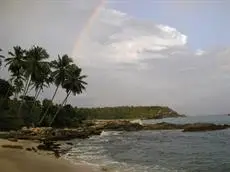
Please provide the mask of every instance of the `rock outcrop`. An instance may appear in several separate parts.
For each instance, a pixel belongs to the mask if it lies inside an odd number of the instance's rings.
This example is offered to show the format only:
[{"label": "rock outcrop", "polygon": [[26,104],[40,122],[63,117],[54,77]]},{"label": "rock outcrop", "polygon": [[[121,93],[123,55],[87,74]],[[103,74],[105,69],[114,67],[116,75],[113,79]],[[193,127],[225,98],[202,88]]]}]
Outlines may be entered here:
[{"label": "rock outcrop", "polygon": [[188,124],[183,127],[183,132],[191,132],[206,131],[221,130],[225,129],[230,128],[230,126],[225,124],[226,125],[219,125],[208,123],[197,123],[193,124]]},{"label": "rock outcrop", "polygon": [[230,125],[221,125],[205,123],[183,124],[176,124],[161,122],[163,123],[150,124],[146,124],[134,123],[127,120],[105,120],[93,123],[90,125],[85,124],[81,128],[71,129],[65,129],[43,128],[22,128],[21,130],[9,132],[7,138],[12,141],[17,141],[17,139],[38,140],[42,141],[47,147],[46,141],[70,140],[73,139],[78,138],[82,139],[87,138],[93,135],[100,135],[102,131],[114,130],[115,131],[129,131],[152,130],[181,130],[184,132],[192,132],[205,131],[220,130],[230,128]]},{"label": "rock outcrop", "polygon": [[145,124],[144,126],[144,130],[172,130],[179,129],[183,129],[183,126],[185,125],[175,124],[163,122],[160,123],[152,124]]},{"label": "rock outcrop", "polygon": [[76,138],[80,138],[82,139],[87,138],[92,135],[100,135],[101,131],[102,130],[95,130],[92,128],[85,128],[67,129],[56,129],[49,127],[43,127],[41,128],[22,128],[21,130],[15,131],[10,132],[8,137],[11,138],[21,139],[28,140],[48,140],[52,141],[63,140],[68,140]]}]

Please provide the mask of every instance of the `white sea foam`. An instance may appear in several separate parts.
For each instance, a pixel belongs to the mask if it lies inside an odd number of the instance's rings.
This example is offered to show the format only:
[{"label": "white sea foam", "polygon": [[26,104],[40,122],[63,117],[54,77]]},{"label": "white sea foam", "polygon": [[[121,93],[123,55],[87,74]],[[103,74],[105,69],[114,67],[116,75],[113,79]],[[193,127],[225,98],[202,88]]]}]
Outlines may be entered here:
[{"label": "white sea foam", "polygon": [[101,131],[103,132],[99,135],[102,137],[105,136],[118,135],[122,133],[123,132],[113,131]]},{"label": "white sea foam", "polygon": [[[101,170],[102,169],[111,172],[147,172],[152,171],[150,167],[137,164],[128,164],[124,162],[120,162],[116,161],[110,157],[109,158],[108,153],[101,144],[105,141],[104,137],[112,136],[113,135],[118,135],[121,133],[117,132],[113,132],[109,131],[110,132],[105,132],[100,136],[92,137],[91,139],[85,140],[78,140],[74,148],[72,148],[70,152],[65,155],[65,158],[74,164],[78,164],[78,165],[83,163],[87,165],[92,166],[95,171],[96,172]],[[158,166],[154,167],[154,171],[159,172],[170,172],[165,169]]]}]

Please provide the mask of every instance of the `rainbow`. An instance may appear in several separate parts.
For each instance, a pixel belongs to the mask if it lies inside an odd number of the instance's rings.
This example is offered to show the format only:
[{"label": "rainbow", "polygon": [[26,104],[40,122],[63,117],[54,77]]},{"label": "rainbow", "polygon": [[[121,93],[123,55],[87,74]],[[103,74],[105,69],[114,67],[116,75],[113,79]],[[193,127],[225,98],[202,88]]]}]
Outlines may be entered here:
[{"label": "rainbow", "polygon": [[102,8],[104,7],[105,3],[106,0],[101,0],[99,4],[95,7],[91,15],[88,20],[87,20],[85,25],[81,31],[78,37],[77,36],[77,41],[75,43],[73,48],[72,57],[76,56],[79,52],[78,52],[80,49],[81,44],[80,44],[83,37],[90,32],[90,30],[95,20],[99,14]]}]

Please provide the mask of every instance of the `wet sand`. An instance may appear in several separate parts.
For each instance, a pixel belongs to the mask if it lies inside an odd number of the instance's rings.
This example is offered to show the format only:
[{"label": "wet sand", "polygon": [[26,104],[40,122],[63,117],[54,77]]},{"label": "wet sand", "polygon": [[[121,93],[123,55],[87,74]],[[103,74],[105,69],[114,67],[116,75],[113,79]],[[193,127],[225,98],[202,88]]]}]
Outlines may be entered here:
[{"label": "wet sand", "polygon": [[[26,151],[25,148],[35,146],[38,144],[30,141],[9,142],[11,141],[0,139],[0,166],[1,172],[93,172],[93,171],[90,167],[85,165],[86,164],[78,165],[73,165],[69,163],[69,162],[61,158],[60,159],[56,159],[53,155],[48,155],[48,153],[43,151],[35,152]],[[15,145],[22,145],[24,149],[2,148],[2,145],[10,145],[8,144]]]}]

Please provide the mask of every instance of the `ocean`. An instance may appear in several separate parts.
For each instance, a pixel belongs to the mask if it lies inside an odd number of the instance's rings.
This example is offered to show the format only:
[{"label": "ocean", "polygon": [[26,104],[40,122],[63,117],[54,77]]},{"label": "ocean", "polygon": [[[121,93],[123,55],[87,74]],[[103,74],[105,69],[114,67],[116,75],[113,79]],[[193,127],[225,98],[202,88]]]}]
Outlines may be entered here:
[{"label": "ocean", "polygon": [[[131,132],[118,132],[112,131],[104,132],[99,136],[94,136],[88,139],[77,139],[73,141],[74,145],[72,149],[64,157],[74,163],[83,162],[93,166],[96,171],[103,169],[104,171],[119,172],[230,172],[230,129],[226,130],[224,130],[205,132],[189,132],[185,133],[178,130],[145,131]],[[157,120],[153,120],[143,121],[147,123],[165,122],[178,123],[209,122],[219,124],[230,124],[230,116],[224,115],[214,116],[201,116],[177,118],[168,118]]]}]

